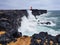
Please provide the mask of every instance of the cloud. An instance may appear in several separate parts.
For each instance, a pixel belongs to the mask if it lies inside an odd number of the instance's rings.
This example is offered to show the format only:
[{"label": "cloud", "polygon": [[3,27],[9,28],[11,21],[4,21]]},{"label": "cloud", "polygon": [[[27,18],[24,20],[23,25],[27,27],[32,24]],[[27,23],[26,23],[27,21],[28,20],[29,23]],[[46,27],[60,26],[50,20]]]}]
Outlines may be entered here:
[{"label": "cloud", "polygon": [[60,5],[60,0],[0,0],[0,9],[27,9],[31,6],[34,8],[44,9],[53,10],[58,10],[56,9],[60,10],[60,6],[59,3]]}]

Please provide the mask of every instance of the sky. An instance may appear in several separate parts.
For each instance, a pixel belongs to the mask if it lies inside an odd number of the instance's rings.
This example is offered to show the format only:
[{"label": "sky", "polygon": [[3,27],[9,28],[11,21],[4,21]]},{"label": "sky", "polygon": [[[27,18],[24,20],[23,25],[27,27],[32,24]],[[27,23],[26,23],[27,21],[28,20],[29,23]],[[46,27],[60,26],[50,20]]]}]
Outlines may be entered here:
[{"label": "sky", "polygon": [[0,0],[0,9],[29,9],[31,5],[33,9],[37,8],[35,9],[41,9],[54,10],[60,10],[60,0]]}]

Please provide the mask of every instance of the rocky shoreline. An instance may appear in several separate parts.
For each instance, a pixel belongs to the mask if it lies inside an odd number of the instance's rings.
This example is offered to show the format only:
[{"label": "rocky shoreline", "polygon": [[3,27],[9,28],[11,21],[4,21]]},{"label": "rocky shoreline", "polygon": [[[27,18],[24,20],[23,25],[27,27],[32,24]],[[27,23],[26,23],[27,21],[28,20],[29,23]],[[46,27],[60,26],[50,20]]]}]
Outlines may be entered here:
[{"label": "rocky shoreline", "polygon": [[[32,36],[28,36],[26,35],[22,36],[20,32],[20,36],[19,36],[13,40],[5,44],[4,42],[4,45],[60,45],[60,34],[55,36],[53,36],[49,34],[46,32],[41,32],[38,34],[33,34]],[[0,39],[0,41],[1,41],[1,40]],[[2,40],[2,42],[3,42],[3,41]]]},{"label": "rocky shoreline", "polygon": [[[22,26],[21,25],[21,23],[22,19],[20,19],[24,16],[26,16],[28,19],[28,15],[27,10],[0,10],[0,44],[3,45],[60,45],[60,34],[59,34],[55,36],[53,36],[49,34],[46,32],[41,32],[38,34],[34,34],[31,36],[25,36],[27,35],[24,36],[23,37],[21,32],[18,32],[18,27]],[[33,15],[36,17],[38,14],[38,16],[44,13],[47,13],[47,10],[42,10],[35,9],[31,10]]]},{"label": "rocky shoreline", "polygon": [[31,36],[30,37],[25,35],[26,36],[23,36],[15,39],[18,39],[14,42],[15,41],[12,41],[8,44],[6,45],[60,45],[60,34],[55,36],[53,36],[49,34],[46,32],[41,32],[38,34],[34,34]]}]

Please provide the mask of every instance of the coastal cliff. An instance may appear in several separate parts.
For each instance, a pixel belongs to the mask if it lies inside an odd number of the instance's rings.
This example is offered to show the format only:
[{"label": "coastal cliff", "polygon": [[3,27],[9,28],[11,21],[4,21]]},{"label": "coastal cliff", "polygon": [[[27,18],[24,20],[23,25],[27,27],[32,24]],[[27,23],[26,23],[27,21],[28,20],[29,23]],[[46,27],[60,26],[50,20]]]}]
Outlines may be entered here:
[{"label": "coastal cliff", "polygon": [[[28,14],[29,15],[27,11],[28,10],[23,9],[25,10],[0,10],[0,44],[5,45],[60,45],[60,34],[55,36],[53,36],[49,34],[46,32],[41,32],[38,34],[34,34],[31,36],[22,36],[22,33],[20,32],[18,32],[18,27],[22,26],[21,25],[21,23],[22,19],[20,19],[24,16],[26,16],[26,18],[28,18]],[[42,14],[47,13],[47,10],[43,10],[33,9],[29,11],[33,11],[31,12],[36,18],[36,16],[40,16]]]},{"label": "coastal cliff", "polygon": [[[22,17],[25,16],[28,18],[29,14],[27,9],[22,9],[24,10],[0,10],[0,28],[4,28],[6,32],[7,31],[12,31],[10,32],[11,34],[14,30],[14,33],[19,31],[17,31],[18,29],[21,25]],[[29,11],[33,11],[31,12],[35,17],[48,12],[46,11],[48,10],[44,10],[33,9]]]}]

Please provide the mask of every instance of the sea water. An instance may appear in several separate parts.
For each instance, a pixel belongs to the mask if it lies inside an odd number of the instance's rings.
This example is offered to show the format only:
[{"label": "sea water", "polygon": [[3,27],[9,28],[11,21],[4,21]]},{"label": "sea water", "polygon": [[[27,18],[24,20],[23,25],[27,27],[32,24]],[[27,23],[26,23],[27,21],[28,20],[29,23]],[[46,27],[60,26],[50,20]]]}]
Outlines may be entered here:
[{"label": "sea water", "polygon": [[[57,34],[60,34],[60,11],[59,10],[52,10],[47,12],[47,13],[44,14],[41,14],[40,16],[36,16],[36,18],[33,16],[33,14],[31,13],[31,11],[28,10],[27,12],[28,12],[28,14],[29,15],[27,19],[25,16],[22,17],[21,27],[18,28],[18,30],[19,32],[22,32],[23,35],[28,35],[30,36],[33,35],[34,33],[39,33],[39,32],[48,32],[48,34],[54,35],[53,36],[57,35]],[[51,24],[45,24],[46,22],[50,22]],[[41,23],[43,23],[42,25]],[[37,19],[36,19],[37,18]]]}]

